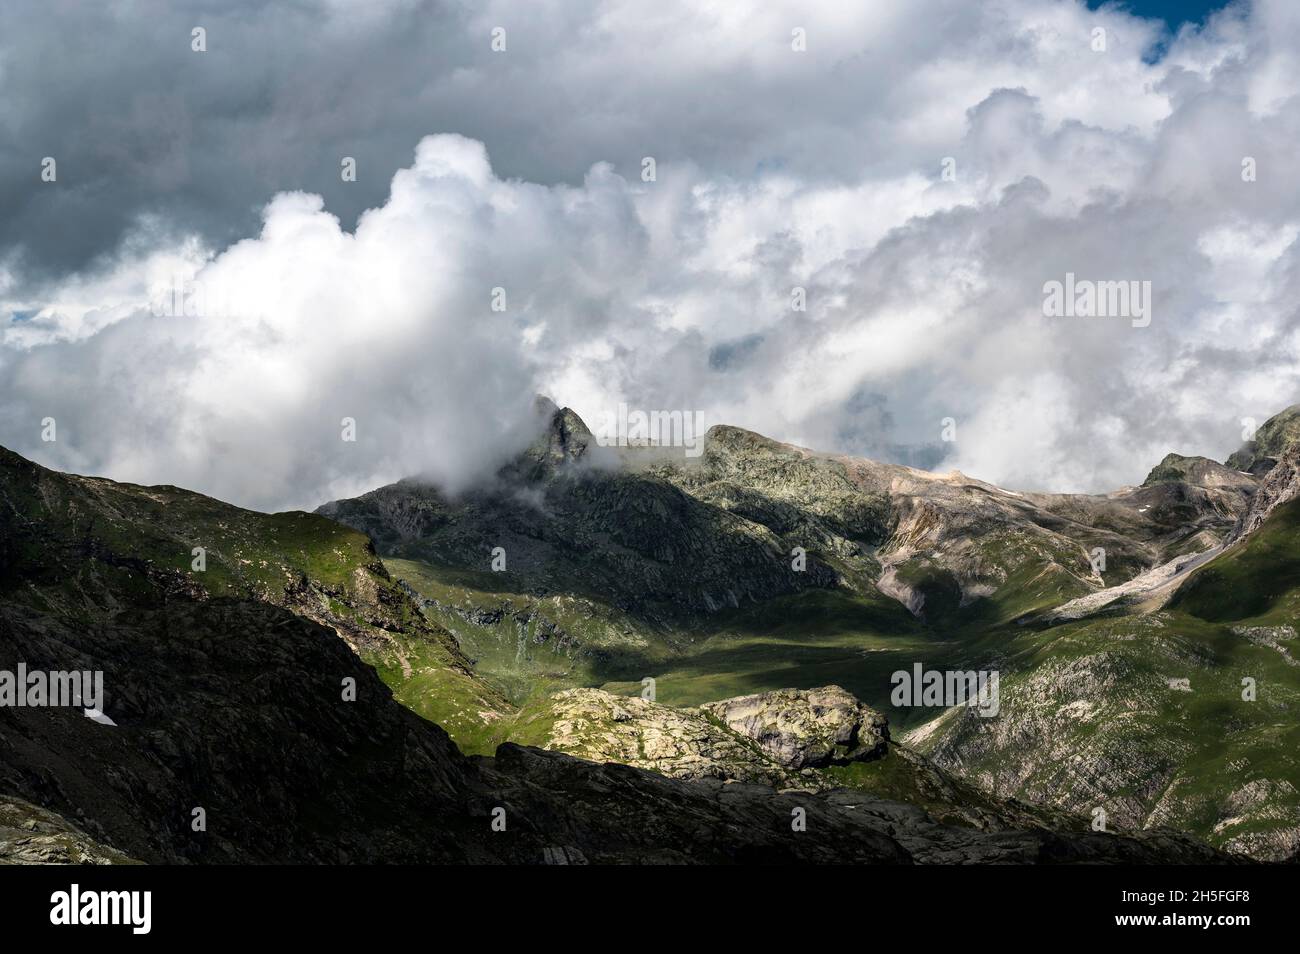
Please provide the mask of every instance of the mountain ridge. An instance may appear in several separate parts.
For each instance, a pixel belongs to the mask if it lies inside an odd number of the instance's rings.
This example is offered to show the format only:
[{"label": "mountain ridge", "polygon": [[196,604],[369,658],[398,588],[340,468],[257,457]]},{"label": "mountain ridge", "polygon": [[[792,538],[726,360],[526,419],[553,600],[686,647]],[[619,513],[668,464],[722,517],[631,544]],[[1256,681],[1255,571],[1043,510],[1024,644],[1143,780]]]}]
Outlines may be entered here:
[{"label": "mountain ridge", "polygon": [[[365,539],[306,514],[256,515],[186,492],[56,474],[6,453],[0,461],[0,663],[103,671],[110,727],[66,708],[0,708],[0,794],[45,813],[31,820],[46,846],[2,832],[8,860],[137,860],[154,863],[595,862],[799,862],[884,863],[932,862],[1227,861],[1229,857],[1169,831],[1113,835],[1038,827],[989,831],[938,822],[921,809],[846,788],[815,795],[711,778],[689,783],[633,767],[590,762],[505,741],[492,756],[465,756],[444,730],[400,703],[362,656],[375,628],[413,641],[435,633],[431,623],[391,612],[409,598],[399,584],[384,587]],[[185,569],[195,539],[216,540],[207,569]],[[293,595],[300,584],[297,569],[326,604],[315,608]],[[268,535],[260,552],[243,532],[249,519]],[[377,589],[345,588],[359,572]],[[806,816],[806,827],[791,826],[791,816]]]},{"label": "mountain ridge", "polygon": [[[1137,828],[1165,817],[1233,849],[1286,858],[1300,847],[1300,769],[1284,758],[1260,760],[1264,799],[1235,794],[1232,777],[1221,765],[1207,772],[1212,794],[1197,802],[1160,797],[1163,788],[1185,786],[1184,772],[1217,745],[1211,732],[1188,732],[1187,722],[1200,697],[1169,694],[1182,666],[1209,667],[1214,705],[1234,705],[1226,676],[1240,650],[1222,642],[1239,638],[1164,606],[1215,562],[1250,510],[1260,480],[1208,459],[1168,454],[1140,485],[1101,495],[1019,493],[956,473],[936,474],[788,445],[735,426],[710,427],[696,459],[661,447],[598,448],[569,409],[550,433],[582,433],[583,452],[603,454],[599,467],[574,468],[570,457],[551,453],[547,470],[507,467],[497,488],[452,501],[417,480],[325,506],[321,511],[372,534],[388,566],[420,595],[423,607],[459,639],[479,672],[527,710],[555,692],[583,686],[631,696],[650,675],[670,705],[687,708],[743,694],[841,683],[872,707],[887,703],[888,674],[922,660],[941,668],[999,667],[1014,705],[997,724],[1040,740],[1027,748],[985,741],[989,724],[961,708],[925,722],[917,710],[891,710],[906,739],[914,732],[939,766],[993,794],[1085,813],[1105,804],[1114,823]],[[664,500],[688,509],[697,528],[726,520],[733,536],[705,532],[712,546],[696,549],[669,507],[644,504]],[[387,535],[384,510],[436,514],[434,534]],[[1048,687],[1074,715],[1050,730],[1034,686]],[[1265,711],[1276,712],[1294,695],[1293,674],[1283,669]],[[677,604],[648,609],[622,596],[656,591],[672,590]],[[1190,632],[1195,651],[1143,635],[1170,626]],[[517,539],[543,541],[544,560],[514,562]],[[1204,812],[1216,804],[1246,806],[1231,825]],[[1064,764],[1074,793],[1036,778]],[[1141,700],[1131,716],[1116,719],[1109,695]],[[1247,749],[1264,729],[1251,717],[1236,732]],[[1094,688],[1096,703],[1063,689],[1062,677]],[[510,561],[500,573],[487,566],[490,547],[500,545]],[[1148,746],[1143,732],[1183,739],[1161,752]],[[764,541],[748,558],[733,558],[735,540]],[[729,587],[722,598],[707,589],[720,564]],[[618,567],[622,584],[612,586],[590,565]],[[656,520],[670,525],[665,547],[656,544]],[[511,493],[530,496],[528,509],[505,503]],[[1093,650],[1080,655],[1071,646],[1081,638]],[[990,756],[1001,762],[1000,774],[983,767]],[[507,514],[514,537],[499,535]]]}]

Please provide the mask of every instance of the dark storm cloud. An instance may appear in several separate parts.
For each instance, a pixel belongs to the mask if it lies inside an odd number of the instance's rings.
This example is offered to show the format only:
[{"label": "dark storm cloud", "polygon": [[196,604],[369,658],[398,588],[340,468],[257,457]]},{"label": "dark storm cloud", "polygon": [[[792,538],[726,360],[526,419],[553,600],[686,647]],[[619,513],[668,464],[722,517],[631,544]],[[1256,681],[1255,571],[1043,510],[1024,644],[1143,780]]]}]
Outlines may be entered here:
[{"label": "dark storm cloud", "polygon": [[[474,52],[460,37],[465,26],[456,8],[430,3],[391,6],[383,15],[332,14],[318,5],[239,3],[20,3],[0,5],[0,248],[21,248],[24,276],[47,279],[86,266],[113,249],[144,215],[220,246],[257,230],[259,208],[276,192],[295,188],[319,192],[349,226],[363,209],[383,203],[393,172],[408,161],[415,143],[426,132],[470,124],[440,101],[439,87],[454,70],[467,66]],[[39,163],[47,155],[58,161],[59,188],[41,188]],[[361,173],[353,185],[340,181],[341,157],[355,156]],[[191,50],[191,29],[200,26],[207,30],[207,53]]]},{"label": "dark storm cloud", "polygon": [[[376,0],[369,2],[64,2],[8,0],[0,9],[0,261],[19,248],[26,281],[78,270],[113,250],[143,215],[157,217],[156,228],[199,233],[217,248],[255,230],[260,207],[279,190],[319,193],[348,229],[361,211],[382,204],[391,178],[424,135],[450,131],[484,142],[500,176],[576,184],[595,162],[610,162],[624,175],[635,176],[645,155],[742,178],[775,168],[807,178],[857,180],[865,168],[889,175],[934,162],[962,131],[964,109],[982,99],[988,88],[964,87],[963,76],[981,74],[990,51],[1037,72],[1031,25],[945,1],[944,30],[931,30],[903,3],[830,10],[603,2],[551,3]],[[61,188],[39,188],[40,161],[56,158]],[[806,29],[813,54],[791,56],[791,26]],[[344,155],[358,159],[358,182],[342,183],[338,169]],[[205,28],[207,53],[191,51],[191,29]],[[491,50],[491,31],[506,29],[506,52]],[[946,70],[953,87],[936,89],[929,70]],[[1133,26],[1133,44],[1147,42],[1142,27]],[[984,36],[991,24],[1007,34]]]}]

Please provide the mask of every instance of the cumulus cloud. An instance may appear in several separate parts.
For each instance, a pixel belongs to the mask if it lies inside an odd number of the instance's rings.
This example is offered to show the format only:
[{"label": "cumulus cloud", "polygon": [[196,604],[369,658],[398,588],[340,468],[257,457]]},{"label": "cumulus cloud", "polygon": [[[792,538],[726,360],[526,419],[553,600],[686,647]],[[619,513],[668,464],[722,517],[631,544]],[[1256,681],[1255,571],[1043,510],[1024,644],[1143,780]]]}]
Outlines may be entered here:
[{"label": "cumulus cloud", "polygon": [[143,287],[128,276],[154,274],[148,261],[128,258],[100,282],[68,292],[68,300],[134,288],[137,302],[82,312],[51,306],[10,330],[3,356],[5,428],[20,434],[24,423],[53,416],[59,436],[41,456],[78,469],[90,467],[130,480],[170,481],[257,506],[306,505],[410,474],[425,474],[454,489],[489,472],[503,454],[527,441],[535,374],[520,324],[490,310],[490,292],[511,276],[523,299],[554,281],[549,231],[584,210],[569,205],[566,191],[496,180],[481,144],[454,135],[423,140],[412,165],[395,176],[388,202],[363,216],[354,232],[346,232],[315,195],[280,193],[264,208],[262,233],[203,261],[193,256],[165,280]]},{"label": "cumulus cloud", "polygon": [[[358,19],[330,4],[286,55],[307,76],[331,63],[341,72],[321,95],[258,56],[252,29],[272,13],[232,6],[208,41],[250,59],[241,79],[227,61],[204,80],[188,64],[167,157],[190,171],[160,189],[167,162],[141,159],[152,180],[110,202],[82,190],[95,254],[61,254],[41,187],[0,193],[21,222],[0,237],[0,393],[0,441],[53,466],[194,487],[254,507],[307,506],[420,472],[454,489],[480,479],[529,436],[531,395],[545,392],[596,423],[616,405],[688,411],[810,446],[964,471],[1014,488],[1098,491],[1136,481],[1168,450],[1222,457],[1240,441],[1241,418],[1261,419],[1297,399],[1297,194],[1288,167],[1300,134],[1300,103],[1290,92],[1300,20],[1281,0],[1230,8],[1200,29],[1184,28],[1154,61],[1159,26],[1115,10],[1039,0],[914,5],[689,4],[383,5]],[[1153,322],[1043,317],[1043,284],[1065,277],[1152,282]],[[345,137],[406,142],[403,160],[371,154],[355,193],[337,179]],[[159,315],[159,286],[202,290],[197,314]],[[229,244],[256,189],[264,205],[257,235]],[[261,113],[241,110],[256,80],[278,93]],[[435,22],[443,59],[407,48]],[[77,105],[51,93],[52,116],[75,129]],[[8,77],[30,55],[0,42],[0,68]],[[224,109],[245,141],[210,142]],[[30,130],[37,112],[5,106],[0,119]],[[490,52],[491,26],[507,26],[507,53]],[[40,442],[40,420],[59,420],[59,441]],[[789,49],[794,26],[808,31],[807,53]],[[342,418],[357,420],[357,442],[340,440]],[[640,179],[644,155],[657,157],[656,181]],[[943,419],[956,420],[956,442],[941,441]],[[807,311],[791,309],[793,288],[806,290]],[[491,309],[494,288],[505,290],[506,311]],[[0,152],[9,183],[14,148]]]}]

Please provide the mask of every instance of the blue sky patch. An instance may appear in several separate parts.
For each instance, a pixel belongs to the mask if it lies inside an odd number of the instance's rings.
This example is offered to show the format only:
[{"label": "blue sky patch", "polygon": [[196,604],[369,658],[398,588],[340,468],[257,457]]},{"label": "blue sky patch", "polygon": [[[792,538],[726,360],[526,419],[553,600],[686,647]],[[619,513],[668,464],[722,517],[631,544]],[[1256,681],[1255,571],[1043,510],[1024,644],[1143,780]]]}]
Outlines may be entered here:
[{"label": "blue sky patch", "polygon": [[[1226,0],[1120,0],[1118,6],[1142,17],[1164,19],[1173,31],[1185,23],[1203,23],[1211,13],[1228,5]],[[1108,4],[1110,0],[1088,0],[1089,9],[1096,9]]]}]

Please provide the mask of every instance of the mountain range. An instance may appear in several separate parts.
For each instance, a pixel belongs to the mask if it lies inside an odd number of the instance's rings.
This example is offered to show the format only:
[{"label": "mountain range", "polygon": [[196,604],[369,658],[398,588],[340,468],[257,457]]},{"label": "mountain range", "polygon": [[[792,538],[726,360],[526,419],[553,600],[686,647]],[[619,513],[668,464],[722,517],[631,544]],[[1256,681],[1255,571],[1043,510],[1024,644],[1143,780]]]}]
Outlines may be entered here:
[{"label": "mountain range", "polygon": [[[176,487],[144,487],[54,472],[0,449],[0,669],[103,670],[109,726],[73,709],[0,708],[0,859],[19,861],[269,862],[802,862],[1287,861],[1300,855],[1300,667],[1294,617],[1300,590],[1300,406],[1276,415],[1224,463],[1170,453],[1140,485],[1101,495],[1014,492],[968,477],[807,450],[729,426],[709,429],[698,458],[666,446],[603,447],[574,412],[541,402],[538,439],[487,483],[453,498],[418,476],[308,513],[257,514]],[[938,672],[996,672],[1000,702],[993,718],[968,705],[894,705],[895,676],[920,666]]]}]

